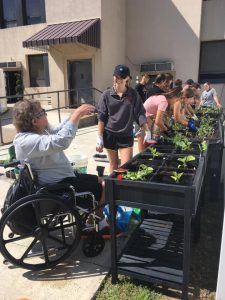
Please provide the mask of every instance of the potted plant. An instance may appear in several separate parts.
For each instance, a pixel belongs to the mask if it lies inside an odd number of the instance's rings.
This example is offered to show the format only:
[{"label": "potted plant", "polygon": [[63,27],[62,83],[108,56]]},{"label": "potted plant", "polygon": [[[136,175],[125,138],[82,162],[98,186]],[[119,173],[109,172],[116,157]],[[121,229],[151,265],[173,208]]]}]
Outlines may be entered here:
[{"label": "potted plant", "polygon": [[16,99],[21,100],[23,99],[22,94],[23,96],[24,88],[23,83],[22,76],[21,72],[19,72],[15,74],[16,76],[16,88],[15,86],[16,95],[17,95],[21,96]]}]

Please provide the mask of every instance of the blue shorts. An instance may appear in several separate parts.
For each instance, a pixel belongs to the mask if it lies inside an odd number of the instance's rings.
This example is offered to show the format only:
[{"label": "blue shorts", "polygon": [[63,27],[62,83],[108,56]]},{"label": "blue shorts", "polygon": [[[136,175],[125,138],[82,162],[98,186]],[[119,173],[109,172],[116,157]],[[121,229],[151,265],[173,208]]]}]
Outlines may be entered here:
[{"label": "blue shorts", "polygon": [[117,151],[118,149],[125,148],[129,148],[133,147],[134,140],[133,136],[116,136],[111,134],[107,131],[104,131],[103,136],[103,140],[104,148],[111,150]]}]

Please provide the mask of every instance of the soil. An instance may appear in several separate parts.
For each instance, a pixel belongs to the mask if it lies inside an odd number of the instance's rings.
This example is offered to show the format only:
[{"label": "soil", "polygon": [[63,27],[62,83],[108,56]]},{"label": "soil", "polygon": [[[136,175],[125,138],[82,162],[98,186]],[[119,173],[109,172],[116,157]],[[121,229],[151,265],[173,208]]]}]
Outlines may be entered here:
[{"label": "soil", "polygon": [[[191,186],[193,184],[194,176],[195,176],[194,173],[190,174],[191,173],[186,174],[184,173],[179,181],[180,182],[177,182],[173,179],[170,177],[173,176],[173,172],[171,171],[160,171],[152,180],[152,182],[164,183],[167,184]],[[181,172],[183,171],[180,169],[176,169],[176,171]]]}]

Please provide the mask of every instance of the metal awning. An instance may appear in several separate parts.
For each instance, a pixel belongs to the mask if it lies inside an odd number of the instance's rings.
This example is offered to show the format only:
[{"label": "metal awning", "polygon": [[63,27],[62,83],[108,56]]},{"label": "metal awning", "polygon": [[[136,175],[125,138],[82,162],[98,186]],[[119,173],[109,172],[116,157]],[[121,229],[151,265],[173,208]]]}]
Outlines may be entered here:
[{"label": "metal awning", "polygon": [[84,20],[64,23],[56,24],[49,25],[23,42],[23,47],[29,48],[30,47],[40,47],[42,46],[53,45],[71,43],[80,43],[94,47],[100,48],[100,19],[91,19],[89,20]]}]

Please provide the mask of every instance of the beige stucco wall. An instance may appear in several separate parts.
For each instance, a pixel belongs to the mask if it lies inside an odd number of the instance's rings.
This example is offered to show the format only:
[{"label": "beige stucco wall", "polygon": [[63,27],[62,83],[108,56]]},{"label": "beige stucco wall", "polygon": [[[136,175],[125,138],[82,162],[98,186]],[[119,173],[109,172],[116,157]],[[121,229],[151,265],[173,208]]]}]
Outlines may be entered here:
[{"label": "beige stucco wall", "polygon": [[95,18],[99,18],[101,15],[101,0],[64,0],[66,1],[58,0],[47,0],[46,2],[45,0],[46,14],[46,19],[47,23],[57,23],[71,21],[90,19]]},{"label": "beige stucco wall", "polygon": [[[28,26],[23,26],[0,30],[0,39],[4,47],[0,47],[0,61],[21,61],[23,66],[25,93],[36,93],[67,89],[68,88],[67,65],[67,60],[84,59],[91,59],[93,64],[93,86],[100,90],[102,90],[111,85],[113,68],[117,64],[125,62],[125,29],[126,21],[125,0],[82,0],[84,1],[72,0],[63,1],[59,0],[48,0],[46,3],[46,19],[47,23]],[[52,45],[48,50],[32,49],[22,48],[22,42],[43,28],[48,24],[87,19],[92,18],[101,18],[101,48],[97,49],[80,44]],[[29,87],[29,74],[27,56],[33,54],[47,53],[49,54],[49,63],[50,87],[39,87],[33,88]],[[0,71],[0,96],[5,96],[5,85],[2,68]],[[68,103],[67,98],[61,94],[60,99],[62,105]],[[55,106],[57,96],[52,93],[53,106]]]},{"label": "beige stucco wall", "polygon": [[[50,67],[49,70],[51,89],[54,91],[68,89],[68,77],[67,62],[72,60],[87,59],[91,59],[94,67],[95,63],[95,57],[98,56],[98,50],[92,47],[90,47],[80,44],[64,44],[50,47],[49,63]],[[60,93],[60,101],[61,105],[65,105],[69,103],[68,100],[67,93]],[[53,100],[53,104],[56,103],[57,98],[57,94],[50,94]],[[93,86],[95,86],[95,80],[93,81]],[[95,70],[93,70],[94,75]],[[93,78],[95,79],[95,75]]]},{"label": "beige stucco wall", "polygon": [[200,44],[200,36],[201,14],[202,0],[191,0],[187,1],[175,0],[168,1],[162,0],[142,0],[141,5],[139,0],[129,0],[127,3],[127,35],[126,44],[127,62],[131,68],[134,76],[138,75],[141,63],[152,61],[173,61],[175,66],[176,77],[185,80],[190,77],[197,81],[198,75]]},{"label": "beige stucco wall", "polygon": [[[37,25],[23,26],[4,29],[0,29],[0,38],[1,42],[0,53],[0,62],[21,61],[22,63],[23,69],[25,77],[25,86],[28,86],[28,76],[26,76],[27,70],[26,54],[31,53],[40,53],[37,51],[31,50],[26,49],[22,47],[22,42],[41,29],[47,25],[45,24],[39,24]],[[0,96],[5,96],[5,83],[2,69],[0,69]]]},{"label": "beige stucco wall", "polygon": [[[133,77],[139,74],[140,63],[151,61],[174,61],[176,77],[184,80],[188,78],[198,79],[200,40],[224,39],[225,23],[223,16],[225,9],[225,0],[204,1],[202,8],[202,0],[191,0],[187,1],[177,0],[140,0],[125,0],[68,0],[64,1],[58,0],[46,0],[46,17],[47,23],[35,25],[10,28],[0,30],[0,38],[2,46],[0,50],[0,61],[21,61],[23,66],[25,90],[26,93],[41,92],[68,89],[67,61],[75,59],[91,59],[93,63],[93,86],[102,91],[112,84],[112,74],[114,66],[120,63],[126,63],[131,69]],[[90,18],[101,18],[101,48],[97,49],[83,45],[72,44],[52,46],[48,49],[49,57],[50,87],[29,88],[29,77],[27,55],[45,53],[39,49],[27,49],[22,47],[22,42],[49,24]],[[5,96],[5,82],[2,69],[0,69],[0,96]],[[223,85],[215,85],[219,95],[225,90]],[[62,105],[67,103],[67,96],[61,96]],[[200,34],[201,16],[203,12],[201,36]]]},{"label": "beige stucco wall", "polygon": [[[67,58],[69,59],[92,58],[94,57],[95,48],[87,47],[82,45],[78,46],[73,44],[60,46],[51,46],[48,51],[37,49],[28,49],[22,47],[22,42],[46,26],[48,24],[95,18],[99,18],[101,11],[101,0],[85,0],[81,1],[71,0],[64,1],[58,0],[48,0],[46,3],[46,18],[47,24],[46,23],[35,25],[14,27],[0,30],[0,36],[1,44],[5,46],[0,48],[0,62],[9,61],[22,61],[24,79],[25,93],[29,93],[51,91],[58,89],[63,89],[68,88],[67,83],[67,72],[65,67]],[[50,87],[45,87],[29,88],[29,77],[27,55],[46,53],[49,53]],[[0,69],[0,96],[5,96],[5,82],[2,69]],[[65,50],[65,54],[62,54],[61,50]]]},{"label": "beige stucco wall", "polygon": [[126,0],[102,0],[102,8],[101,13],[102,17],[101,24],[101,66],[102,76],[100,76],[102,83],[99,82],[99,88],[105,89],[107,87],[112,85],[112,76],[115,65],[121,64],[125,64],[126,29]]}]

